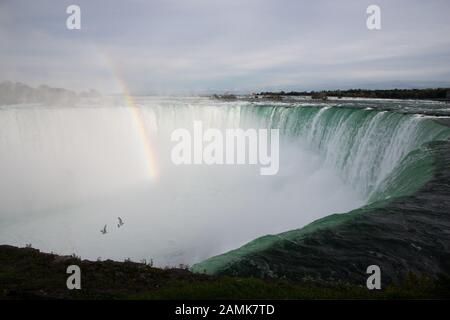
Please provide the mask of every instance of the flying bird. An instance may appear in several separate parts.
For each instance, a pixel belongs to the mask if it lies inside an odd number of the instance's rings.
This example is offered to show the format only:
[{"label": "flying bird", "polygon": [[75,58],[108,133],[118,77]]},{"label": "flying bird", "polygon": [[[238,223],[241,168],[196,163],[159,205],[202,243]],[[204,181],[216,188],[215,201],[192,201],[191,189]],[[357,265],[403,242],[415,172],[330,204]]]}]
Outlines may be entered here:
[{"label": "flying bird", "polygon": [[119,229],[123,224],[124,226],[124,223],[120,217],[118,217],[118,221],[119,221],[118,225],[117,225]]},{"label": "flying bird", "polygon": [[106,234],[107,232],[106,227],[107,229],[107,225],[105,225],[103,229],[99,231],[103,234]]}]

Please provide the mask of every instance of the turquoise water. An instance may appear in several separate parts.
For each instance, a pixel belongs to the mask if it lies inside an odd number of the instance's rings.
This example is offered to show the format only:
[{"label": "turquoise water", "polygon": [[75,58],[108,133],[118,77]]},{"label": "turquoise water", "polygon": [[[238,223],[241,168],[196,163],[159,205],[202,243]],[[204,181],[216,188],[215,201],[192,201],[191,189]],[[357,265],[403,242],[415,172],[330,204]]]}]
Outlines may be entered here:
[{"label": "turquoise water", "polygon": [[413,194],[435,175],[435,155],[430,150],[430,142],[447,140],[450,136],[449,128],[436,122],[434,118],[422,115],[423,111],[430,111],[427,107],[416,108],[416,113],[404,113],[405,109],[412,110],[419,102],[395,102],[402,106],[393,111],[387,111],[379,107],[383,103],[377,100],[372,106],[369,101],[363,101],[358,109],[358,102],[352,102],[350,106],[327,104],[310,106],[262,105],[257,108],[247,108],[244,112],[246,117],[258,118],[268,126],[279,128],[292,139],[306,142],[310,149],[320,154],[326,163],[335,168],[345,182],[363,194],[366,200],[365,205],[360,208],[344,214],[333,214],[313,222],[302,228],[278,234],[261,237],[237,249],[209,259],[193,266],[192,270],[199,272],[216,273],[239,261],[248,255],[268,250],[280,241],[296,241],[306,235],[350,221],[354,218],[375,208],[381,208],[397,198]]},{"label": "turquoise water", "polygon": [[[224,253],[230,253],[206,261],[193,270],[214,272],[230,262],[230,256],[242,256],[274,244],[277,239],[293,239],[301,234],[348,221],[370,207],[382,206],[403,195],[414,193],[434,175],[435,161],[427,143],[448,139],[449,130],[422,113],[444,108],[442,104],[408,102],[388,101],[342,101],[325,103],[305,102],[285,103],[237,101],[225,102],[199,97],[135,97],[141,114],[139,122],[123,101],[109,101],[99,104],[86,103],[72,107],[35,105],[0,106],[0,213],[0,243],[23,246],[29,242],[37,248],[62,254],[76,254],[89,259],[151,259],[159,266],[196,263]],[[281,133],[280,170],[276,176],[259,176],[259,166],[176,166],[169,160],[173,143],[169,137],[175,128],[191,128],[194,121],[202,121],[205,128],[279,128]],[[142,138],[140,127],[145,127],[156,160],[159,177],[153,181],[148,174],[147,147]],[[119,215],[125,222],[123,229],[116,226]],[[105,224],[108,228],[107,236],[100,233]],[[404,112],[416,108],[417,114]]]}]

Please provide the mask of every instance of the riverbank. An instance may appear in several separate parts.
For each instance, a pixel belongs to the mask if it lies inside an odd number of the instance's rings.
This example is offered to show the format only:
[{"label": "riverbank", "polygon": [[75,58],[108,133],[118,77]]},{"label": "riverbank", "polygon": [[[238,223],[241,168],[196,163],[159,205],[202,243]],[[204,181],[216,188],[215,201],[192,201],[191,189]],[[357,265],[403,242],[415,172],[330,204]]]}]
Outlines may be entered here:
[{"label": "riverbank", "polygon": [[[75,256],[61,256],[42,252],[32,248],[22,248],[0,245],[0,299],[403,299],[446,298],[450,297],[450,279],[444,277],[437,280],[420,279],[412,275],[399,286],[389,286],[378,291],[369,291],[364,285],[358,286],[343,283],[295,282],[280,280],[268,280],[245,277],[210,276],[192,273],[185,269],[166,269],[154,268],[147,264],[131,262],[103,261],[94,261],[81,260]],[[66,286],[67,275],[66,270],[68,266],[75,264],[81,268],[81,290],[68,290]]]}]

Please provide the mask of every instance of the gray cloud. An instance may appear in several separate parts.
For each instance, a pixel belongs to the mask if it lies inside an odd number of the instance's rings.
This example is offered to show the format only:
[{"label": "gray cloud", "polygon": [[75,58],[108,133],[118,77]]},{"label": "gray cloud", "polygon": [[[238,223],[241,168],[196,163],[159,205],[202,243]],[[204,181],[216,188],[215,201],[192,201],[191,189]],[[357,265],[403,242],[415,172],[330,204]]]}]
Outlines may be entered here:
[{"label": "gray cloud", "polygon": [[[119,91],[114,74],[120,73],[133,92],[163,92],[225,90],[260,90],[274,88],[313,89],[323,87],[361,86],[406,81],[410,83],[445,82],[450,83],[450,27],[448,16],[450,5],[449,1],[362,1],[358,0],[338,1],[255,1],[160,0],[144,1],[53,1],[49,0],[23,1],[6,0],[0,3],[0,73],[3,80],[23,81],[35,85],[43,83],[77,89],[98,88],[106,92]],[[74,3],[80,5],[82,12],[82,31],[70,31],[65,28],[66,7]],[[368,31],[365,26],[367,5],[377,3],[382,8],[382,31]]]}]

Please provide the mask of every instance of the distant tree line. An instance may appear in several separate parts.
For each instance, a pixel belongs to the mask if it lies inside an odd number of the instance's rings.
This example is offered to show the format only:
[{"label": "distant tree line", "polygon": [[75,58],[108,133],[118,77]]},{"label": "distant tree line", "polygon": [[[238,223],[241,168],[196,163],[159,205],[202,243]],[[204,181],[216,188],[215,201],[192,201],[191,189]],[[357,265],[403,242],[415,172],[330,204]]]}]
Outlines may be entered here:
[{"label": "distant tree line", "polygon": [[364,98],[402,99],[450,99],[450,88],[431,88],[429,89],[399,89],[377,90],[360,89],[340,90],[306,91],[293,91],[287,92],[283,91],[275,92],[261,92],[256,95],[269,96],[312,96],[313,98],[326,99],[326,97],[331,96],[341,98],[341,97]]}]

